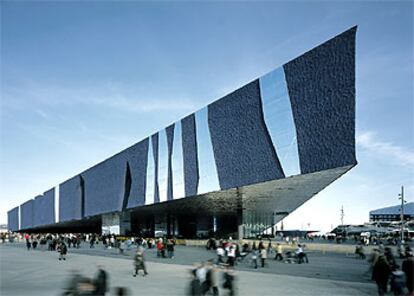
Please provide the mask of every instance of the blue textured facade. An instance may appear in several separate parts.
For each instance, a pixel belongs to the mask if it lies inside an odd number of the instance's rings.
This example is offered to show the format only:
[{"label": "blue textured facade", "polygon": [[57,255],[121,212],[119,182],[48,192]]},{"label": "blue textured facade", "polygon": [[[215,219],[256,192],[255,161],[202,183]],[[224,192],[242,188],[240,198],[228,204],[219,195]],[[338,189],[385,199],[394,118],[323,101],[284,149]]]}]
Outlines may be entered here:
[{"label": "blue textured facade", "polygon": [[82,219],[82,207],[83,209],[82,200],[82,194],[81,181],[80,176],[76,176],[59,185],[59,221],[61,222],[74,220],[78,220]]},{"label": "blue textured facade", "polygon": [[20,222],[21,222],[20,226],[20,230],[24,230],[29,229],[34,227],[34,200],[32,199],[20,205],[20,210],[21,218]]},{"label": "blue textured facade", "polygon": [[81,174],[84,181],[85,191],[85,216],[93,216],[98,214],[107,213],[115,211],[121,211],[123,203],[125,181],[126,163],[122,158],[120,154],[118,154],[84,172]]},{"label": "blue textured facade", "polygon": [[275,179],[283,178],[284,175],[279,162],[264,122],[258,80],[256,80],[208,106],[208,119],[220,185],[221,189],[227,189]]},{"label": "blue textured facade", "polygon": [[304,174],[331,168],[356,164],[355,148],[355,42],[356,26],[284,65],[287,84],[297,131],[297,136],[301,173]]},{"label": "blue textured facade", "polygon": [[147,157],[148,151],[149,139],[147,138],[142,141],[129,148],[122,153],[123,160],[128,162],[130,167],[132,180],[131,189],[128,201],[127,207],[131,208],[144,205],[145,203],[146,174],[147,162],[148,158]]},{"label": "blue textured facade", "polygon": [[188,197],[197,195],[197,191],[199,178],[198,165],[198,157],[197,152],[195,120],[195,115],[191,114],[181,120],[182,128],[182,134],[183,156],[184,173],[185,195]]},{"label": "blue textured facade", "polygon": [[35,227],[53,224],[55,223],[55,189],[53,188],[45,192],[43,195],[35,197],[33,208],[34,209],[33,214],[33,226]]},{"label": "blue textured facade", "polygon": [[54,224],[55,222],[55,188],[53,188],[43,193],[42,200],[42,210],[43,214],[41,216],[41,225],[47,225]]},{"label": "blue textured facade", "polygon": [[19,229],[19,207],[16,207],[8,211],[8,231],[18,231]]}]

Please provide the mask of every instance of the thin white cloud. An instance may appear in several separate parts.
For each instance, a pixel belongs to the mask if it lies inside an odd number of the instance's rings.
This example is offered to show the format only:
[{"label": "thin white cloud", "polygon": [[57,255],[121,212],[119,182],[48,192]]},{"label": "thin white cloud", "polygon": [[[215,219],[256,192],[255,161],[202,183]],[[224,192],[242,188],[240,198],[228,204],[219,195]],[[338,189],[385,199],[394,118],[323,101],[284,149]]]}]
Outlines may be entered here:
[{"label": "thin white cloud", "polygon": [[384,157],[388,158],[404,166],[414,166],[414,151],[398,145],[392,142],[386,141],[379,138],[375,132],[371,131],[364,131],[358,133],[356,139],[358,147],[371,153]]},{"label": "thin white cloud", "polygon": [[[9,87],[4,90],[3,101],[3,106],[20,109],[32,104],[45,107],[84,106],[100,107],[122,111],[140,113],[159,111],[191,111],[195,109],[191,99],[184,97],[172,97],[173,94],[163,93],[151,87],[139,88],[111,83],[107,83],[99,86],[83,87],[79,87],[73,88],[65,86],[48,84],[41,84],[34,81],[22,81],[22,85],[18,88]],[[44,118],[45,113],[41,114],[35,111]]]}]

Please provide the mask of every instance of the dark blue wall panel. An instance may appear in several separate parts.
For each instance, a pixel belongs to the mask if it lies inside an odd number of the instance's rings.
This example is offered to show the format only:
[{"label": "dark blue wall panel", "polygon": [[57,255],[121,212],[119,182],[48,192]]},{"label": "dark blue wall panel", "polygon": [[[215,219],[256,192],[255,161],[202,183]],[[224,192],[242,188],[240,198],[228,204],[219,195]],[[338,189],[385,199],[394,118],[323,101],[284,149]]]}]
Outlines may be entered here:
[{"label": "dark blue wall panel", "polygon": [[145,197],[146,179],[147,169],[148,155],[149,139],[147,138],[140,142],[125,150],[125,153],[122,153],[128,162],[130,167],[132,180],[131,190],[128,202],[128,208],[131,208],[143,205],[145,204]]},{"label": "dark blue wall panel", "polygon": [[356,26],[284,65],[285,74],[296,127],[300,162],[302,174],[342,166],[356,164],[355,149],[355,42]]},{"label": "dark blue wall panel", "polygon": [[116,211],[120,211],[122,209],[125,184],[126,163],[119,153],[82,173],[81,175],[84,181],[85,191],[85,216],[89,216]]},{"label": "dark blue wall panel", "polygon": [[262,105],[260,95],[259,80],[254,81],[208,106],[208,119],[210,131],[220,184],[221,189],[227,189],[260,182],[276,179],[285,177],[282,170],[263,118]]},{"label": "dark blue wall panel", "polygon": [[34,201],[33,199],[23,203],[20,207],[21,221],[21,225],[20,229],[23,230],[29,229],[33,227],[33,219],[34,205]]},{"label": "dark blue wall panel", "polygon": [[34,214],[33,212],[34,217],[33,226],[35,227],[49,225],[55,223],[55,189],[53,188],[44,193],[44,194],[36,197],[34,201]]},{"label": "dark blue wall panel", "polygon": [[[102,162],[60,185],[60,221],[64,221],[82,218],[82,181],[83,179],[84,202],[84,215],[89,216],[121,210],[124,204],[129,208],[136,207],[145,204],[145,195],[146,175],[148,148],[149,139],[148,138],[126,149],[112,157]],[[128,162],[131,176],[131,186],[129,192],[129,196],[125,196],[126,185],[125,180],[127,166]]]},{"label": "dark blue wall panel", "polygon": [[18,231],[19,229],[19,207],[16,207],[8,211],[8,231]]},{"label": "dark blue wall panel", "polygon": [[197,195],[197,191],[199,178],[198,162],[197,147],[196,138],[195,115],[191,114],[181,120],[182,134],[183,156],[184,177],[185,187],[185,196],[193,196]]},{"label": "dark blue wall panel", "polygon": [[172,162],[173,138],[174,140],[174,129],[175,125],[173,124],[166,128],[167,141],[168,147],[168,171],[167,192],[167,200],[172,200],[173,198],[173,191]]},{"label": "dark blue wall panel", "polygon": [[159,137],[159,134],[157,133],[151,136],[152,143],[152,147],[154,160],[155,171],[154,184],[154,203],[159,203],[160,199],[159,194],[158,173],[158,162],[159,156],[158,158],[159,152],[158,154],[159,145],[158,141]]},{"label": "dark blue wall panel", "polygon": [[43,195],[39,195],[34,198],[33,209],[33,227],[36,227],[43,224],[41,224],[42,212],[42,205],[43,207],[42,200]]},{"label": "dark blue wall panel", "polygon": [[82,214],[81,210],[82,206],[82,201],[80,179],[79,175],[72,178],[64,182],[59,185],[59,222],[74,220],[78,220],[82,218]]}]

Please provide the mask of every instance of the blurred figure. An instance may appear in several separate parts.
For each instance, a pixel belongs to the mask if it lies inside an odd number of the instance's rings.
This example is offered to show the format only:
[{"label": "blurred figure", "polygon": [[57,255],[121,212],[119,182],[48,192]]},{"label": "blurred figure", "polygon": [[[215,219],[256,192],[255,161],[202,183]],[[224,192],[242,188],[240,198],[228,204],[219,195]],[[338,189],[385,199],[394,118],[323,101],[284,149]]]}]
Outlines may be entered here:
[{"label": "blurred figure", "polygon": [[227,263],[231,266],[234,266],[236,255],[236,250],[235,246],[231,244],[229,247],[227,255],[228,259]]},{"label": "blurred figure", "polygon": [[224,280],[223,287],[226,291],[228,296],[234,296],[235,294],[235,285],[234,287],[235,276],[234,272],[232,268],[227,266],[225,269],[223,276]]},{"label": "blurred figure", "polygon": [[125,245],[125,241],[123,240],[121,240],[119,244],[119,251],[122,256],[124,253]]},{"label": "blurred figure", "polygon": [[219,264],[223,263],[223,258],[225,254],[225,250],[223,249],[222,245],[219,245],[216,250],[217,256],[217,264]]},{"label": "blurred figure", "polygon": [[205,278],[203,282],[201,282],[201,291],[202,295],[204,295],[209,292],[212,286],[212,265],[210,261],[208,261],[204,267],[205,269]]},{"label": "blurred figure", "polygon": [[391,271],[391,269],[384,255],[380,254],[374,266],[373,271],[373,278],[375,281],[377,285],[378,289],[378,295],[382,296],[383,295],[387,293],[387,286],[389,278]]},{"label": "blurred figure", "polygon": [[396,269],[391,272],[391,280],[390,282],[391,286],[391,290],[394,294],[399,296],[402,295],[406,295],[406,289],[407,291],[406,284],[406,280],[405,273],[402,271],[398,269]]},{"label": "blurred figure", "polygon": [[191,278],[190,283],[188,296],[201,296],[201,286],[200,281],[197,276],[196,271],[197,271],[196,269],[192,269],[191,271],[190,269],[190,274]]},{"label": "blurred figure", "polygon": [[376,263],[378,260],[380,254],[378,249],[376,248],[374,248],[370,257],[368,261],[370,262],[370,267],[368,271],[369,272],[371,272],[371,279],[374,280],[374,267]]},{"label": "blurred figure", "polygon": [[276,253],[275,260],[283,261],[283,249],[281,244],[279,243],[277,243],[276,248]]},{"label": "blurred figure", "polygon": [[32,243],[33,250],[35,250],[37,247],[38,243],[36,239],[34,239]]},{"label": "blurred figure", "polygon": [[302,246],[299,244],[297,249],[296,252],[295,252],[298,259],[298,264],[304,263],[304,252]]},{"label": "blurred figure", "polygon": [[108,277],[107,273],[103,268],[103,266],[99,265],[98,266],[98,270],[95,277],[94,282],[95,289],[94,291],[94,295],[104,296],[108,290]]},{"label": "blurred figure", "polygon": [[165,257],[161,255],[163,254],[162,253],[164,248],[162,241],[162,239],[160,238],[157,243],[156,245],[157,251],[157,257]]},{"label": "blurred figure", "polygon": [[28,252],[31,248],[31,240],[27,235],[26,240],[26,245]]},{"label": "blurred figure", "polygon": [[255,269],[259,268],[258,267],[258,263],[257,261],[259,253],[259,252],[256,248],[254,249],[253,249],[251,257],[252,261],[252,263]]},{"label": "blurred figure", "polygon": [[59,258],[59,260],[66,260],[67,251],[67,247],[65,243],[62,241],[61,241],[58,246]]},{"label": "blurred figure", "polygon": [[115,292],[115,296],[127,296],[129,294],[127,289],[124,287],[116,287],[114,291]]},{"label": "blurred figure", "polygon": [[66,283],[64,287],[64,291],[62,295],[78,295],[78,284],[81,280],[82,277],[81,276],[77,270],[71,270],[72,274],[69,279]]},{"label": "blurred figure", "polygon": [[355,249],[355,254],[359,257],[357,258],[362,259],[364,260],[366,258],[363,247],[361,244],[358,244]]},{"label": "blurred figure", "polygon": [[167,242],[167,248],[168,258],[173,259],[174,257],[174,243],[172,239],[169,239]]},{"label": "blurred figure", "polygon": [[138,275],[139,271],[139,270],[143,270],[144,273],[143,276],[149,275],[146,269],[144,254],[144,248],[141,246],[139,246],[137,251],[134,257],[134,261],[135,273],[132,275],[135,277]]},{"label": "blurred figure", "polygon": [[[386,246],[384,254],[387,261],[392,271],[398,268],[399,267],[396,262],[394,255],[391,248]],[[381,251],[380,252],[381,254]]]},{"label": "blurred figure", "polygon": [[262,268],[266,267],[265,266],[265,262],[267,258],[267,250],[264,248],[263,247],[260,251],[261,265]]},{"label": "blurred figure", "polygon": [[69,279],[66,283],[64,287],[64,292],[61,294],[64,295],[81,296],[94,295],[94,286],[91,281],[91,280],[87,278],[80,275],[78,271],[74,270],[72,270],[72,274]]},{"label": "blurred figure", "polygon": [[218,289],[219,283],[219,270],[216,265],[213,265],[211,269],[211,273],[210,277],[211,279],[211,286],[213,293],[215,296],[219,295],[219,287]]},{"label": "blurred figure", "polygon": [[407,258],[403,261],[402,266],[402,270],[405,274],[406,278],[406,286],[408,290],[409,296],[414,296],[413,282],[414,280],[414,262],[413,253],[410,251],[406,253]]}]

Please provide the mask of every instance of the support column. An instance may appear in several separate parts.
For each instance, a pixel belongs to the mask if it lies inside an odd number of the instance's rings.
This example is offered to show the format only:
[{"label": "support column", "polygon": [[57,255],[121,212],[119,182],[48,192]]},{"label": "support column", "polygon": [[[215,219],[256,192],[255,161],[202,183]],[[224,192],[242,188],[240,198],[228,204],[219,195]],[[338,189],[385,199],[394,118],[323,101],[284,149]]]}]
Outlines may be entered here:
[{"label": "support column", "polygon": [[244,237],[244,230],[243,217],[243,213],[242,209],[239,209],[237,212],[237,222],[238,240],[242,240]]}]

